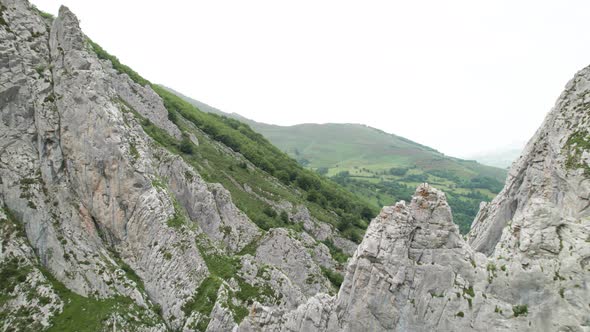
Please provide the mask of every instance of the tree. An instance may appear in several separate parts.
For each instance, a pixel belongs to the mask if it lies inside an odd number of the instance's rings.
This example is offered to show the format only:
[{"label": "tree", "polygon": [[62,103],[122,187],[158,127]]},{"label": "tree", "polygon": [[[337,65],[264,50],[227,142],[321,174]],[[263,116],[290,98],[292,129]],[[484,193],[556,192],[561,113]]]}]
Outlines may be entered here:
[{"label": "tree", "polygon": [[180,151],[186,154],[190,154],[192,155],[194,151],[193,150],[193,145],[189,138],[185,136],[182,140],[180,144]]}]

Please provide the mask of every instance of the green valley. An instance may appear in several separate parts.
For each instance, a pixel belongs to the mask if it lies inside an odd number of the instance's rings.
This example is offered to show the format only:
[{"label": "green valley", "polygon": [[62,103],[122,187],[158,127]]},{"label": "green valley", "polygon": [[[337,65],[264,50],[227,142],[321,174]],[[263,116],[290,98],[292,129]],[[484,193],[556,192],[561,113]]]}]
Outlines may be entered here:
[{"label": "green valley", "polygon": [[436,150],[396,135],[390,134],[375,128],[358,124],[303,124],[291,126],[280,126],[257,122],[234,113],[228,114],[175,91],[175,93],[205,112],[231,117],[247,124],[302,165],[334,180],[362,198],[376,208],[387,205],[401,199],[409,200],[415,188],[422,182],[428,182],[446,193],[453,211],[455,221],[463,233],[467,232],[478,210],[480,201],[490,201],[502,188],[506,174],[506,170],[448,156]]}]

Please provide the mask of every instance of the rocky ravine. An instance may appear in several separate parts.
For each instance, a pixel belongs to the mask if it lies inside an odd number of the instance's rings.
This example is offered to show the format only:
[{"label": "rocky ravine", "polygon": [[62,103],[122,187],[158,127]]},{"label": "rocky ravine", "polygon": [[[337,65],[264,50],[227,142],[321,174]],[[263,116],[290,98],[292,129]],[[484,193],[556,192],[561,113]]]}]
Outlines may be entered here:
[{"label": "rocky ravine", "polygon": [[[584,69],[576,75],[512,169],[505,189],[492,203],[483,206],[466,240],[460,236],[443,193],[425,184],[419,187],[411,202],[387,207],[373,220],[363,240],[349,262],[339,294],[327,295],[331,287],[320,271],[335,265],[325,246],[317,243],[330,233],[325,224],[311,235],[282,228],[263,232],[235,206],[229,193],[220,185],[205,182],[191,165],[154,142],[139,123],[144,118],[178,139],[183,133],[170,119],[160,97],[148,86],[143,87],[113,69],[108,61],[97,59],[72,12],[62,7],[57,19],[47,17],[22,0],[0,0],[0,263],[0,330],[42,330],[63,322],[61,317],[74,317],[71,307],[75,303],[110,312],[107,320],[98,323],[101,330],[111,330],[115,320],[119,329],[149,331],[182,330],[239,331],[455,331],[478,330],[590,331],[590,228],[589,215],[590,137],[590,68]],[[297,214],[313,230],[305,210]],[[247,250],[236,259],[230,255]]]},{"label": "rocky ravine", "polygon": [[553,109],[511,170],[504,190],[489,204],[483,203],[466,241],[460,236],[443,193],[425,184],[420,186],[409,204],[402,202],[384,209],[371,225],[349,264],[343,284],[336,297],[319,294],[294,311],[283,312],[261,306],[241,326],[243,330],[320,331],[470,331],[590,331],[590,133],[590,66],[580,71],[568,84]]}]

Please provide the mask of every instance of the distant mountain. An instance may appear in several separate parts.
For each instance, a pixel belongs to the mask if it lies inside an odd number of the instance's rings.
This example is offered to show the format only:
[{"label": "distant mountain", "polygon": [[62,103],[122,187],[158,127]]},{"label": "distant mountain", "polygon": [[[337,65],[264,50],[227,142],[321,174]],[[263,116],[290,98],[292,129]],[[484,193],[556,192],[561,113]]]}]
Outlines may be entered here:
[{"label": "distant mountain", "polygon": [[290,126],[280,126],[257,122],[234,113],[227,113],[168,88],[177,95],[204,111],[237,119],[245,123],[264,136],[273,144],[287,153],[301,164],[333,179],[376,206],[383,206],[400,199],[409,200],[414,189],[420,182],[429,182],[447,193],[456,221],[464,232],[468,231],[471,223],[477,213],[480,202],[491,200],[501,189],[506,176],[506,170],[481,164],[473,160],[465,160],[448,156],[434,149],[396,135],[361,124],[302,124]]},{"label": "distant mountain", "polygon": [[510,167],[515,160],[519,157],[526,143],[527,142],[522,142],[518,143],[515,143],[508,146],[496,149],[492,151],[482,152],[470,155],[469,158],[476,160],[481,163],[484,164],[501,168],[506,168]]}]

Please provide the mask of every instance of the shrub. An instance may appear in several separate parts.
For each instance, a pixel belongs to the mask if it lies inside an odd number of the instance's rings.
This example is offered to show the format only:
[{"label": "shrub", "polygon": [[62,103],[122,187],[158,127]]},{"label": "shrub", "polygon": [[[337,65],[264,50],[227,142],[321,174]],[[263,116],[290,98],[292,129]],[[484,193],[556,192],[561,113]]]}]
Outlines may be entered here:
[{"label": "shrub", "polygon": [[528,305],[524,304],[525,305],[516,305],[512,307],[514,317],[525,316],[528,314]]},{"label": "shrub", "polygon": [[269,217],[274,218],[277,216],[277,212],[270,206],[265,206],[264,210],[263,208],[263,213]]},{"label": "shrub", "polygon": [[281,221],[285,223],[288,223],[289,221],[289,217],[287,212],[285,211],[281,211],[280,216]]},{"label": "shrub", "polygon": [[183,137],[179,147],[180,151],[186,154],[192,155],[194,151],[193,150],[193,145],[189,138],[187,137]]},{"label": "shrub", "polygon": [[333,259],[340,263],[346,263],[349,257],[349,256],[344,253],[340,248],[336,247],[332,241],[328,239],[323,241],[322,241],[328,248]]},{"label": "shrub", "polygon": [[464,295],[468,295],[473,298],[474,296],[475,298],[475,294],[472,286],[468,287],[470,288],[463,288],[463,293]]},{"label": "shrub", "polygon": [[322,272],[327,279],[333,284],[333,286],[339,289],[344,279],[344,278],[341,274],[331,270],[324,267],[321,267]]},{"label": "shrub", "polygon": [[[195,294],[190,300],[186,302],[182,308],[183,312],[188,316],[192,311],[196,311],[200,313],[208,316],[211,312],[217,299],[218,290],[221,285],[221,280],[215,277],[209,276],[202,282],[197,289]],[[207,318],[207,323],[209,321]]]}]

